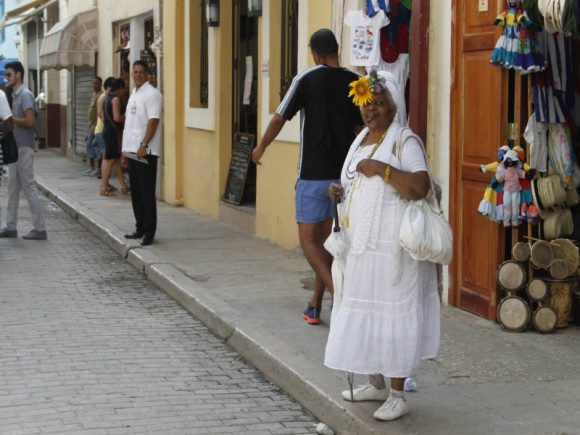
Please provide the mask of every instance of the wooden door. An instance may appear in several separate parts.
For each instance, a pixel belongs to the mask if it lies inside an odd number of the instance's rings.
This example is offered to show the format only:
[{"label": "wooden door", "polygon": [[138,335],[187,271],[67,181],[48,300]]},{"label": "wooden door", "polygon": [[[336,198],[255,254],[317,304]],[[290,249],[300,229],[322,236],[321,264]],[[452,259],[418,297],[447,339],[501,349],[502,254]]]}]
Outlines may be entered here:
[{"label": "wooden door", "polygon": [[475,1],[454,0],[453,59],[451,144],[451,216],[455,240],[455,258],[450,270],[451,276],[450,303],[487,319],[494,319],[497,305],[496,276],[497,265],[504,259],[504,232],[501,226],[478,214],[477,209],[491,175],[480,173],[479,166],[497,160],[497,149],[503,142],[503,130],[507,117],[507,74],[499,68],[490,64],[489,59],[501,30],[493,24],[503,0]]}]

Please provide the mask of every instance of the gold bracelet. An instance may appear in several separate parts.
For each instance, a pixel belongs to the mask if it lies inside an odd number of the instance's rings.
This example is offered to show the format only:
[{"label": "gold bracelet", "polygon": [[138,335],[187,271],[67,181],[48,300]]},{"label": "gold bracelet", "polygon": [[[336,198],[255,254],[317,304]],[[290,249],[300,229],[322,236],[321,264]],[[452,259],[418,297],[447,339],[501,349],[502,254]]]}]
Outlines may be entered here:
[{"label": "gold bracelet", "polygon": [[391,170],[391,166],[389,165],[388,164],[385,171],[385,175],[383,179],[386,184],[390,183]]}]

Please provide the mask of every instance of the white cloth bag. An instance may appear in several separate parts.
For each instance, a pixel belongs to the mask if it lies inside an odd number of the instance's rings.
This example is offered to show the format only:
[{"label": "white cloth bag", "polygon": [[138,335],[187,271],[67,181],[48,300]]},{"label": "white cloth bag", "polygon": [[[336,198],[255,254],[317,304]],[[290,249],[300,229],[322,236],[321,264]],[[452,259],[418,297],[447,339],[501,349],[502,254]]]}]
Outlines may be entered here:
[{"label": "white cloth bag", "polygon": [[[413,259],[419,261],[427,261],[447,265],[451,262],[453,250],[452,230],[440,207],[428,162],[427,156],[425,155],[426,164],[430,181],[430,188],[426,198],[416,201],[410,201],[405,210],[401,224],[399,238],[401,247],[406,250]],[[413,136],[423,146],[421,139],[407,129],[401,129],[400,135],[397,141],[397,155],[400,160],[404,142]]]}]

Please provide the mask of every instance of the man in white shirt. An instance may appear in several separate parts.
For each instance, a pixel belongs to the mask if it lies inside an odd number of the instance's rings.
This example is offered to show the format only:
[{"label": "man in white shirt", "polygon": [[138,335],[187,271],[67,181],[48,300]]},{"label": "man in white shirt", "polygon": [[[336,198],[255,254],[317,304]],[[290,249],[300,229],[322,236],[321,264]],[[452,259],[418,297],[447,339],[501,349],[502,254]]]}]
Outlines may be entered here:
[{"label": "man in white shirt", "polygon": [[128,161],[132,203],[136,224],[135,232],[124,236],[128,239],[140,239],[141,245],[146,246],[152,244],[155,234],[157,221],[156,200],[155,193],[156,189],[157,163],[161,150],[161,130],[159,126],[162,112],[163,98],[159,91],[147,81],[147,64],[140,60],[133,62],[132,77],[136,87],[132,92],[127,105],[122,148],[123,153],[133,153],[144,162],[136,159],[123,157],[124,162]]}]

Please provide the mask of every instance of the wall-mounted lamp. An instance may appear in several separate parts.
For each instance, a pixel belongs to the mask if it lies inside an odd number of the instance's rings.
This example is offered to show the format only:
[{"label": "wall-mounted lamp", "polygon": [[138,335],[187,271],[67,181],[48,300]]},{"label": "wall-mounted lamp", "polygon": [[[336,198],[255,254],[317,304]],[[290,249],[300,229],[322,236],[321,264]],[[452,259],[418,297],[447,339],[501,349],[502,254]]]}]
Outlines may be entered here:
[{"label": "wall-mounted lamp", "polygon": [[262,15],[262,0],[248,0],[248,16],[253,17],[257,17]]},{"label": "wall-mounted lamp", "polygon": [[21,40],[21,36],[19,31],[17,31],[13,39],[14,44],[18,47],[20,46],[22,41]]},{"label": "wall-mounted lamp", "polygon": [[209,27],[218,27],[219,25],[220,12],[219,7],[219,0],[205,0],[206,13],[206,17],[207,23]]}]

